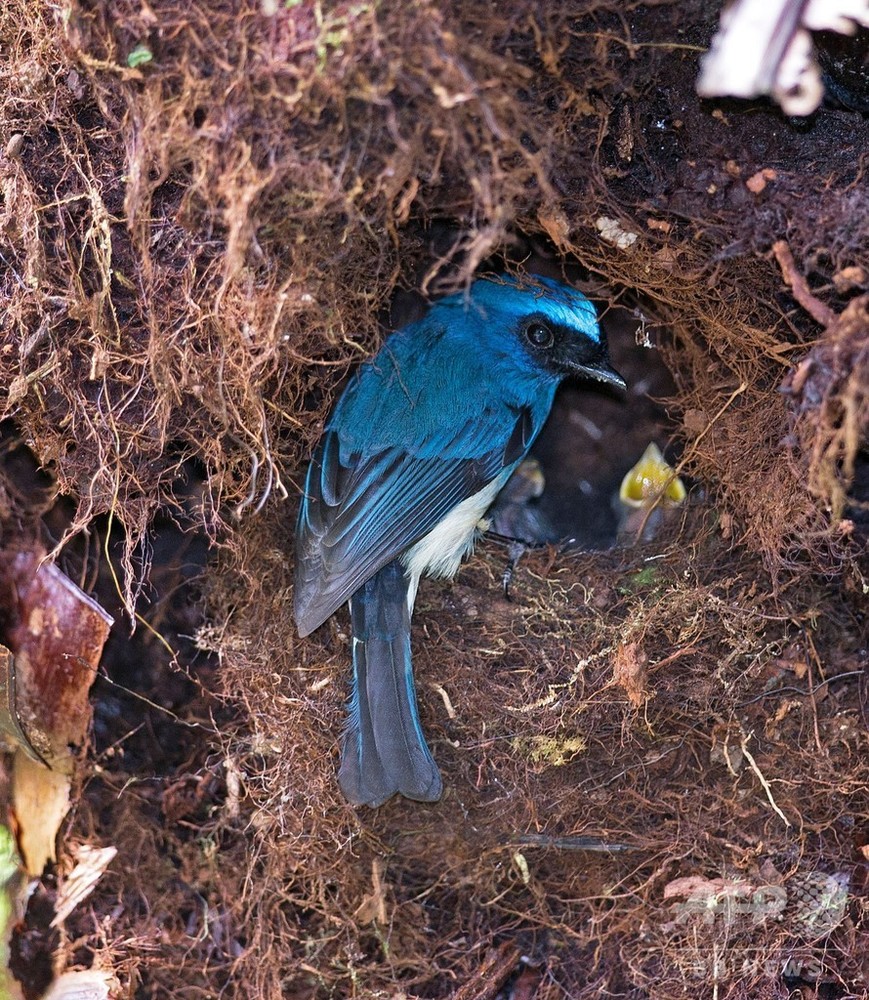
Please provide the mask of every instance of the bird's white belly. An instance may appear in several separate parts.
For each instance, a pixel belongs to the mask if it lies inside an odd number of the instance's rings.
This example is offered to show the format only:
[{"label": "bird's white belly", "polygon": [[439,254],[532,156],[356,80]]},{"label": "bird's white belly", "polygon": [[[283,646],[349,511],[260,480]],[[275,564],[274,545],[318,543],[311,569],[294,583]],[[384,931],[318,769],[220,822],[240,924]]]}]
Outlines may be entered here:
[{"label": "bird's white belly", "polygon": [[484,531],[487,525],[480,522],[505,482],[510,470],[505,470],[480,491],[458,504],[427,534],[406,551],[402,558],[411,580],[409,603],[412,608],[419,576],[450,577],[456,573],[463,557],[472,550],[479,532]]}]

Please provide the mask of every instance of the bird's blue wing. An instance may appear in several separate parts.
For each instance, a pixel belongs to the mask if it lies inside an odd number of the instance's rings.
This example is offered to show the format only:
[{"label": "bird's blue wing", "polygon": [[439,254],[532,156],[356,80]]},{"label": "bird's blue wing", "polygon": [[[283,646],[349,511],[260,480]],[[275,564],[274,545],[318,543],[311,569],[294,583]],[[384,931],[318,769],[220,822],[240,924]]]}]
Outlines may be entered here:
[{"label": "bird's blue wing", "polygon": [[420,448],[415,455],[394,446],[364,458],[358,455],[342,456],[337,429],[327,430],[312,459],[301,504],[296,539],[295,617],[300,634],[305,636],[316,628],[381,568],[433,529],[455,505],[474,495],[525,454],[539,429],[529,408],[515,409],[515,419],[497,441],[485,440],[479,424],[467,425],[448,442],[438,442],[437,448]]}]

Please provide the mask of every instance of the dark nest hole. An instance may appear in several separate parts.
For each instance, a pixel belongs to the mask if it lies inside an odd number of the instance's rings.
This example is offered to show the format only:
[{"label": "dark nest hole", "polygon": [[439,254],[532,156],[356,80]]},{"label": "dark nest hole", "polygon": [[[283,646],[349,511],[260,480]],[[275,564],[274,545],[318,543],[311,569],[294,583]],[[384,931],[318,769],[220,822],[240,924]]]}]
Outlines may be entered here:
[{"label": "dark nest hole", "polygon": [[615,544],[619,528],[618,494],[623,478],[639,459],[650,442],[655,442],[673,465],[680,449],[674,444],[679,424],[667,414],[665,401],[675,391],[672,378],[654,343],[658,332],[639,307],[630,311],[616,306],[602,320],[614,366],[626,380],[628,387],[624,395],[590,383],[563,385],[557,395],[550,418],[531,452],[541,463],[546,487],[539,501],[540,512],[552,532],[552,541],[561,540],[585,549],[605,549]]}]

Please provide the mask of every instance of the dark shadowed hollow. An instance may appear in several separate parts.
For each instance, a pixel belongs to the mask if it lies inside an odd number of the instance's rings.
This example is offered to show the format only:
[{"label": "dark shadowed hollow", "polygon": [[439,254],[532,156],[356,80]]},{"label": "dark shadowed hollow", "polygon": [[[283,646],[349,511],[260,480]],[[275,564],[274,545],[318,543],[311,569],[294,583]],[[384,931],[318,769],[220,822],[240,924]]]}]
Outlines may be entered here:
[{"label": "dark shadowed hollow", "polygon": [[[63,968],[111,971],[120,997],[632,998],[856,998],[869,992],[865,895],[869,854],[867,700],[869,313],[866,70],[862,54],[827,43],[828,100],[807,119],[790,119],[768,101],[699,100],[693,84],[717,22],[717,5],[698,2],[293,2],[69,2],[61,7],[11,0],[0,10],[0,416],[0,582],[13,553],[39,544],[117,619],[94,688],[92,733],[58,849],[13,931],[12,968],[30,1000]],[[573,282],[597,303],[629,393],[565,385],[536,451],[547,485],[540,500],[558,539],[522,554],[505,597],[506,544],[485,539],[453,582],[423,582],[412,629],[421,714],[446,787],[436,806],[394,800],[375,811],[349,808],[335,782],[350,652],[344,611],[303,641],[292,625],[293,526],[303,468],[344,379],[419,303],[464,286],[474,271],[529,268]],[[652,439],[680,469],[689,498],[651,539],[614,545],[613,492]],[[107,873],[58,929],[50,927],[57,895],[80,844],[118,847]]]}]

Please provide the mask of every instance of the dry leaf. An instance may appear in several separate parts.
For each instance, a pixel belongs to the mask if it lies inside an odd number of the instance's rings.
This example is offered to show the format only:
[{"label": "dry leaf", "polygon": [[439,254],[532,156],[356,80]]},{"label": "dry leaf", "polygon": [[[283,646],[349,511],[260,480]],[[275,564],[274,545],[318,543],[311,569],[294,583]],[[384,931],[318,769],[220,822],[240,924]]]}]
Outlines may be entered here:
[{"label": "dry leaf", "polygon": [[62,973],[54,982],[41,1000],[109,1000],[113,992],[119,991],[120,985],[113,973],[95,970],[75,971]]},{"label": "dry leaf", "polygon": [[[69,806],[69,792],[79,752],[86,745],[91,719],[89,692],[112,620],[108,614],[52,564],[41,564],[43,551],[19,551],[0,567],[0,585],[14,620],[6,635],[14,660],[14,674],[8,672],[4,702],[30,747],[23,743],[16,752],[13,765],[12,806],[18,826],[21,853],[29,874],[40,875],[46,862],[55,858],[55,836]],[[32,748],[48,765],[37,763]]]},{"label": "dry leaf", "polygon": [[538,221],[552,241],[557,247],[562,248],[569,242],[570,226],[565,215],[559,210],[552,210],[540,209],[538,213]]},{"label": "dry leaf", "polygon": [[613,656],[613,679],[616,684],[622,687],[631,703],[635,708],[639,708],[647,699],[649,695],[647,684],[647,656],[640,643],[632,642],[619,645]]},{"label": "dry leaf", "polygon": [[55,907],[55,915],[51,922],[50,927],[59,926],[74,909],[90,894],[110,863],[118,853],[116,847],[97,848],[86,845],[82,845],[73,852],[77,862],[72,871],[61,883]]},{"label": "dry leaf", "polygon": [[387,926],[386,892],[383,880],[383,861],[379,858],[374,858],[372,862],[372,892],[364,897],[362,901],[354,913],[354,919],[359,924],[365,925],[370,923],[377,922],[382,926]]},{"label": "dry leaf", "polygon": [[[82,747],[86,740],[91,717],[88,695],[112,620],[107,613],[52,564],[39,565],[43,554],[36,552],[20,552],[12,560],[11,575],[16,601],[16,623],[8,632],[8,643],[15,655],[17,708],[25,731],[52,766],[71,772],[72,762],[69,746]],[[48,746],[43,752],[41,736]]]},{"label": "dry leaf", "polygon": [[12,803],[18,826],[18,837],[21,854],[28,873],[33,876],[40,876],[47,861],[56,859],[55,843],[58,830],[68,810],[71,784],[70,776],[60,771],[50,769],[33,761],[19,749],[13,760],[12,791]]}]

